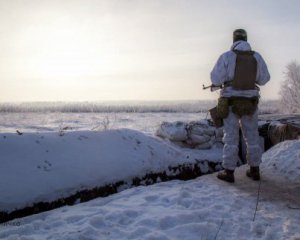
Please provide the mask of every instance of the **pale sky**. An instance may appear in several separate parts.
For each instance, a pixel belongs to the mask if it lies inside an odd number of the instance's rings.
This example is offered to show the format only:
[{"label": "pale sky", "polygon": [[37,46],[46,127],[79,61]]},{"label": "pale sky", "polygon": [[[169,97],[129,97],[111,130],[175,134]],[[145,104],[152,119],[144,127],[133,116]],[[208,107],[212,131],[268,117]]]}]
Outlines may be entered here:
[{"label": "pale sky", "polygon": [[300,1],[296,0],[206,0],[37,0],[0,0],[0,102],[17,101],[94,101],[117,100],[184,100],[217,99],[217,94],[202,90],[202,84],[210,85],[210,72],[219,56],[230,48],[232,41],[232,31],[237,28],[245,28],[248,33],[248,40],[253,49],[261,53],[268,65],[272,80],[262,90],[262,99],[271,99],[278,98],[279,87],[284,75],[285,67],[291,60],[300,60]]}]

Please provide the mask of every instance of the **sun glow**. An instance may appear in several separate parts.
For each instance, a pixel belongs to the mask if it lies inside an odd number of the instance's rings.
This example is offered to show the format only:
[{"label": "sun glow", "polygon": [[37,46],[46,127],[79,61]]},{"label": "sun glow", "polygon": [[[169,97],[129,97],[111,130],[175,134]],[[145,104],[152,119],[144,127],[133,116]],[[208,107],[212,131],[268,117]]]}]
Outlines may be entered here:
[{"label": "sun glow", "polygon": [[112,66],[112,58],[107,54],[113,52],[113,46],[108,42],[103,42],[99,39],[99,35],[108,33],[98,32],[97,38],[89,38],[89,31],[83,26],[77,25],[75,30],[74,23],[66,21],[62,24],[61,20],[48,25],[32,27],[23,33],[24,36],[23,43],[28,51],[30,51],[30,57],[23,65],[26,69],[26,71],[38,77],[51,80],[56,79],[77,78],[100,74],[109,74],[117,68],[118,62],[114,62],[114,66]]},{"label": "sun glow", "polygon": [[[0,101],[63,101],[116,100],[125,99],[154,100],[213,99],[217,96],[207,91],[202,91],[202,84],[210,84],[209,74],[219,55],[231,46],[231,30],[242,26],[248,30],[252,47],[264,56],[272,76],[272,91],[268,88],[262,95],[275,98],[280,86],[279,82],[285,65],[298,54],[298,47],[299,32],[294,25],[299,17],[296,7],[287,6],[285,3],[271,4],[271,0],[265,2],[257,1],[246,3],[247,7],[252,10],[245,13],[239,9],[245,9],[245,3],[228,4],[227,1],[188,1],[165,1],[73,0],[30,0],[26,1],[13,0],[0,2],[0,74],[1,80]],[[283,20],[281,12],[283,6],[288,13],[284,19],[284,24],[277,24]],[[215,17],[223,14],[226,9],[228,19],[224,21]],[[278,31],[289,34],[292,28],[293,35],[280,34],[285,37],[284,41],[277,36]],[[255,22],[252,18],[255,11]],[[236,19],[241,19],[237,25]],[[268,35],[264,33],[269,28]]]}]

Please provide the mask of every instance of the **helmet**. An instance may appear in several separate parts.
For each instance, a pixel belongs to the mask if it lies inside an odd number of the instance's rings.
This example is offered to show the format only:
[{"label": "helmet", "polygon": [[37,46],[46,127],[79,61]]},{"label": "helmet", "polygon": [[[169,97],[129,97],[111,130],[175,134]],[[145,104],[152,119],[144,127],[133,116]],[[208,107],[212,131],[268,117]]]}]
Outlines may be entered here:
[{"label": "helmet", "polygon": [[247,41],[247,32],[243,29],[236,29],[233,33],[233,42],[235,42],[240,40]]}]

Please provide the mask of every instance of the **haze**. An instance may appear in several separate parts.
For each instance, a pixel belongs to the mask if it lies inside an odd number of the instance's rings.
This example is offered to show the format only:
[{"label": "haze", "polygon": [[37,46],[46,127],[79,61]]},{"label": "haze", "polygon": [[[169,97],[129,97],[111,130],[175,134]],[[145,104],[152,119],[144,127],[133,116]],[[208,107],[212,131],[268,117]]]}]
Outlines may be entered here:
[{"label": "haze", "polygon": [[263,99],[276,99],[286,65],[292,60],[297,60],[300,54],[299,45],[300,34],[299,25],[300,1],[292,0],[287,1],[255,0],[250,1],[232,0],[207,1],[191,0],[46,0],[0,1],[0,77],[1,81],[0,94],[0,102],[19,101],[86,101],[125,100],[181,100],[214,99],[218,96],[208,91],[202,91],[202,84],[210,85],[210,72],[220,54],[229,49],[232,43],[232,31],[237,28],[245,28],[248,32],[248,39],[253,49],[261,53],[266,61],[272,77],[267,87],[262,88]]}]

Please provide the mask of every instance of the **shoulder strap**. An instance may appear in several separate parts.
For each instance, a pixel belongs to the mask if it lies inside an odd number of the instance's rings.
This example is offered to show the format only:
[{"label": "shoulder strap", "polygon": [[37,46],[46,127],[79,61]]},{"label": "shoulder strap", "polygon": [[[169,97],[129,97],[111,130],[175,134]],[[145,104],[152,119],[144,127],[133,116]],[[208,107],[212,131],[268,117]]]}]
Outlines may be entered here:
[{"label": "shoulder strap", "polygon": [[254,55],[255,51],[247,51],[235,50],[231,50],[238,55]]}]

